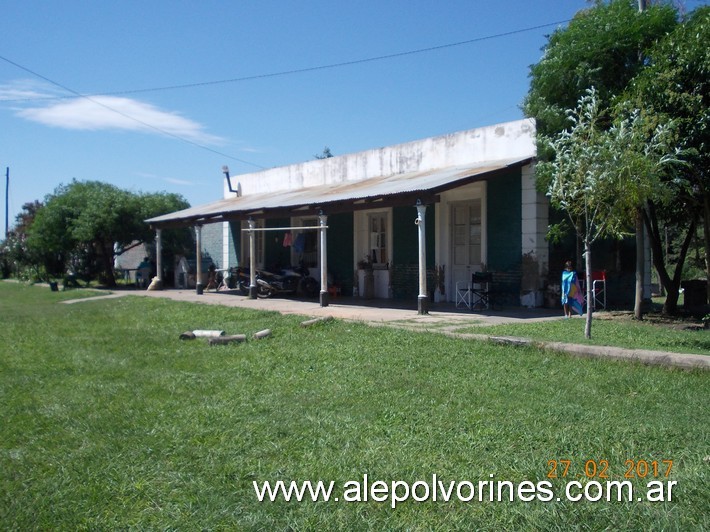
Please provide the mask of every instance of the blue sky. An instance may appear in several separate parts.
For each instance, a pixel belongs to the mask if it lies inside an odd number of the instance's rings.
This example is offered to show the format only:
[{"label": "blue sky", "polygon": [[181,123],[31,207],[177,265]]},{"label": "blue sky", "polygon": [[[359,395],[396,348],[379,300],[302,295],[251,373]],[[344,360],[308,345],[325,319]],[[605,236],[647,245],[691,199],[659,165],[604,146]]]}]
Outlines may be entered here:
[{"label": "blue sky", "polygon": [[[546,35],[589,4],[584,0],[510,0],[502,3],[479,0],[248,1],[38,1],[6,1],[0,20],[0,170],[10,167],[10,224],[25,202],[42,198],[73,179],[105,181],[133,191],[167,191],[182,194],[193,206],[222,198],[222,165],[229,165],[233,175],[308,160],[328,146],[335,155],[354,152],[521,118],[519,106],[528,88],[528,66],[539,61]],[[688,10],[707,2],[687,0]],[[395,54],[403,55],[379,60],[360,61]],[[350,62],[355,63],[331,68],[314,68]],[[435,47],[442,47],[421,53],[403,53]]]}]

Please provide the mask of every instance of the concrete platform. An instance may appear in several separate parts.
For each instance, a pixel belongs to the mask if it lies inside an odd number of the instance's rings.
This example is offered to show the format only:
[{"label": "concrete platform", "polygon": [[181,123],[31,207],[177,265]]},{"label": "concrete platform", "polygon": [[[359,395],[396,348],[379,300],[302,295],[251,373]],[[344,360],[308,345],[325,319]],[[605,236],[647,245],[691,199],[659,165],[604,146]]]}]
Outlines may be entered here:
[{"label": "concrete platform", "polygon": [[280,297],[275,297],[264,299],[251,299],[234,291],[206,292],[198,296],[194,290],[165,290],[163,291],[132,291],[127,293],[131,295],[141,295],[149,297],[158,297],[204,304],[213,304],[261,310],[271,310],[286,314],[295,314],[312,317],[331,316],[341,319],[375,323],[406,322],[412,325],[439,324],[444,322],[459,326],[472,325],[492,325],[525,321],[563,319],[562,310],[513,308],[496,310],[478,310],[472,311],[466,308],[456,308],[453,303],[429,303],[429,314],[421,315],[417,314],[417,301],[387,300],[367,300],[360,298],[332,298],[328,306],[322,307],[317,299],[310,300]]}]

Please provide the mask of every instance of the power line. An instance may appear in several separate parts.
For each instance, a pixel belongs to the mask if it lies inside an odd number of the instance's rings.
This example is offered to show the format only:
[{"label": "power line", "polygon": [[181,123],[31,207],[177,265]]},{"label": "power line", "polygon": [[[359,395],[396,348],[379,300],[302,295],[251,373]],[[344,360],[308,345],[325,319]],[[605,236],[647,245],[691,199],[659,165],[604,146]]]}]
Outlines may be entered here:
[{"label": "power line", "polygon": [[[192,88],[240,82],[284,76],[338,68],[397,58],[461,46],[532,31],[569,22],[572,19],[568,19],[535,26],[471,39],[452,43],[366,58],[288,70],[226,79],[139,89],[135,89],[98,93],[92,96],[124,95]],[[44,97],[20,99],[0,99],[0,102],[13,102],[47,100],[66,99],[74,96],[55,96],[53,97]],[[27,70],[19,65],[1,56],[0,58],[22,69]]]},{"label": "power line", "polygon": [[266,167],[224,153],[160,128],[123,112],[95,99],[100,96],[111,96],[133,94],[190,88],[255,80],[333,69],[425,53],[523,33],[569,22],[570,19],[558,21],[535,26],[457,42],[367,58],[289,70],[228,79],[159,87],[107,92],[89,95],[80,93],[68,87],[5,57],[0,55],[0,59],[69,93],[70,95],[36,98],[14,99],[0,99],[0,102],[13,102],[68,99],[76,97],[85,99],[108,110],[155,131],[226,158],[261,169]]}]

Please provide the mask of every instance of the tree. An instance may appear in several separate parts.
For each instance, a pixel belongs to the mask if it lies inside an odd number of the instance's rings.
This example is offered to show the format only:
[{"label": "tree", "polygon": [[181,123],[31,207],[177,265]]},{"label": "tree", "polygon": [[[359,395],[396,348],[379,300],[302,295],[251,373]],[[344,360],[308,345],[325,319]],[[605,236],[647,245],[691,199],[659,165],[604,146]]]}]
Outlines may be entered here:
[{"label": "tree", "polygon": [[[164,214],[184,209],[189,207],[189,203],[180,195],[161,192],[162,193],[147,193],[139,195],[140,213],[140,219],[144,220]],[[194,252],[194,231],[188,227],[163,230],[162,235],[162,251],[165,258],[177,255],[187,255]],[[148,242],[156,235],[147,224],[141,223],[141,232],[135,238],[141,243]]]},{"label": "tree", "polygon": [[530,68],[530,89],[523,102],[525,115],[536,119],[538,132],[544,136],[553,135],[569,127],[565,111],[573,108],[590,87],[595,87],[601,108],[610,108],[615,98],[623,93],[631,80],[644,68],[644,53],[656,42],[676,27],[676,11],[668,4],[655,5],[639,14],[635,0],[613,0],[607,3],[597,0],[593,7],[578,12],[566,28],[556,30],[548,39],[542,59]]},{"label": "tree", "polygon": [[321,154],[318,154],[314,155],[315,159],[323,159],[332,158],[333,156],[332,152],[328,146],[325,146]]},{"label": "tree", "polygon": [[[541,61],[530,68],[531,86],[523,105],[526,115],[535,118],[541,138],[555,135],[569,126],[565,116],[566,110],[574,107],[579,98],[591,87],[595,87],[601,108],[612,110],[614,103],[621,97],[631,81],[646,65],[646,52],[660,39],[675,28],[677,23],[677,12],[669,3],[656,5],[639,12],[641,4],[633,0],[612,0],[607,3],[597,0],[592,8],[580,11],[565,29],[558,30],[550,36]],[[642,205],[634,207],[637,244],[635,317],[641,318],[643,266],[643,228]],[[538,157],[544,161],[552,157],[549,146],[538,142]],[[607,115],[600,117],[599,126],[610,128],[613,118],[610,110]],[[541,190],[547,190],[549,184],[538,173],[538,185]]]},{"label": "tree", "polygon": [[0,263],[3,277],[8,277],[12,274],[18,277],[42,277],[42,272],[37,269],[39,265],[44,264],[44,260],[30,249],[27,244],[28,233],[37,212],[43,205],[38,201],[24,203],[20,213],[16,216],[14,226],[0,246]]},{"label": "tree", "polygon": [[[708,296],[710,297],[710,116],[708,101],[710,97],[710,50],[707,44],[710,40],[710,7],[706,6],[694,11],[686,21],[663,39],[648,52],[648,65],[631,83],[626,96],[636,106],[661,117],[671,117],[677,124],[680,142],[687,162],[679,179],[675,180],[676,200],[670,203],[662,204],[652,201],[645,206],[645,219],[651,238],[654,264],[668,296],[663,312],[675,313],[683,261],[694,230],[696,217],[702,218]],[[660,227],[663,222],[670,225],[673,232],[686,232],[680,244],[675,271],[672,275],[667,271],[664,249],[664,235]]]},{"label": "tree", "polygon": [[554,154],[553,160],[540,163],[538,170],[549,184],[548,193],[553,206],[565,212],[583,244],[586,270],[587,310],[585,337],[591,339],[593,289],[592,278],[592,243],[602,237],[624,237],[629,226],[629,213],[652,194],[658,194],[661,172],[678,158],[672,148],[671,127],[659,125],[650,132],[646,121],[640,111],[635,111],[609,128],[604,124],[608,114],[600,105],[596,92],[593,88],[579,100],[577,108],[567,112],[571,127],[552,137],[542,137]]},{"label": "tree", "polygon": [[153,236],[144,220],[150,217],[185,208],[190,205],[181,197],[174,194],[155,194],[141,195],[122,190],[112,185],[96,181],[80,182],[75,180],[67,186],[62,185],[46,198],[44,206],[38,211],[30,230],[28,243],[31,248],[45,252],[54,260],[46,266],[50,275],[61,275],[68,268],[89,278],[98,277],[101,282],[111,286],[115,285],[113,265],[115,255],[135,241],[146,241]]}]

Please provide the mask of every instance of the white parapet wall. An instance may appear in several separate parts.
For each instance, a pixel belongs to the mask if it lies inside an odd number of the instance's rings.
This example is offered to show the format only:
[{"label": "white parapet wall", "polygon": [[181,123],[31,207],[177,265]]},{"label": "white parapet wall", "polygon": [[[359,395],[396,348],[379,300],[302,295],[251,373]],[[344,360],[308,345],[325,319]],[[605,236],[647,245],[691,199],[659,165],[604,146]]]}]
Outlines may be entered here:
[{"label": "white parapet wall", "polygon": [[[380,148],[323,159],[314,160],[237,176],[244,195],[298,189],[304,187],[360,181],[375,177],[395,175],[407,172],[424,171],[525,157],[533,157],[535,153],[535,125],[531,119],[523,119]],[[224,198],[233,197],[225,181]]]}]

